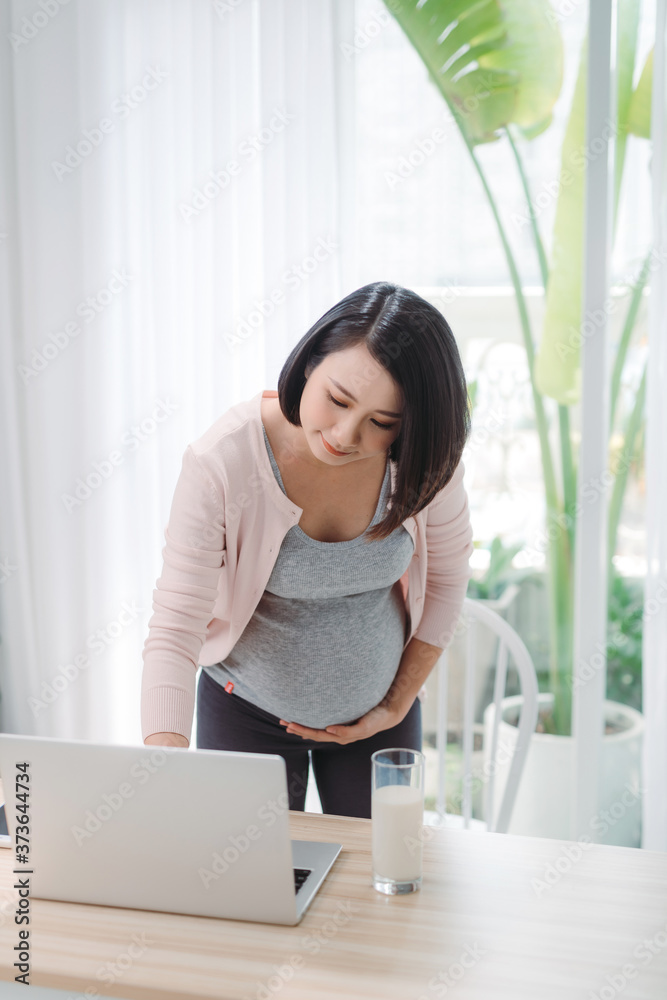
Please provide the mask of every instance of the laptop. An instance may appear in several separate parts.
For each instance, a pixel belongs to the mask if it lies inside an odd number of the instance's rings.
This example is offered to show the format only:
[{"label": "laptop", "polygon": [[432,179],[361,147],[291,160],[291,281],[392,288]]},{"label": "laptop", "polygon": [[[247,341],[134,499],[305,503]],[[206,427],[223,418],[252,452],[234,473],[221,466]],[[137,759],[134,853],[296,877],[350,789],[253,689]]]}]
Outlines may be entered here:
[{"label": "laptop", "polygon": [[[290,840],[286,762],[280,755],[169,747],[100,744],[86,741],[0,733],[0,769],[5,797],[5,811],[12,851],[16,851],[17,808],[28,816],[30,893],[39,898],[288,925],[298,925],[342,848],[338,843]],[[25,844],[21,828],[18,845]]]}]

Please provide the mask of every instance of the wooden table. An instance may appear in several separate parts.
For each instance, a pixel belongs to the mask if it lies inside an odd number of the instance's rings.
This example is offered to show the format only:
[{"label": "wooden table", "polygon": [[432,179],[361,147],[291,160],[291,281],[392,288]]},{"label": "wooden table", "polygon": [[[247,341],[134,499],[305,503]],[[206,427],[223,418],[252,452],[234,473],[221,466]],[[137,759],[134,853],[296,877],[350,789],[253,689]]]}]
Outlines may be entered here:
[{"label": "wooden table", "polygon": [[[66,990],[88,1000],[104,996],[153,1000],[182,1000],[205,997],[241,1000],[331,1000],[433,1000],[446,995],[457,1000],[609,1000],[619,994],[626,1000],[664,1000],[667,996],[667,854],[593,844],[586,850],[554,840],[426,827],[424,847],[424,877],[421,892],[402,897],[384,897],[371,887],[370,820],[290,812],[291,836],[298,839],[331,840],[344,844],[340,855],[300,925],[289,927],[32,899],[30,983]],[[0,850],[0,980],[13,980],[18,929],[13,918],[19,891],[13,889],[14,850]]]}]

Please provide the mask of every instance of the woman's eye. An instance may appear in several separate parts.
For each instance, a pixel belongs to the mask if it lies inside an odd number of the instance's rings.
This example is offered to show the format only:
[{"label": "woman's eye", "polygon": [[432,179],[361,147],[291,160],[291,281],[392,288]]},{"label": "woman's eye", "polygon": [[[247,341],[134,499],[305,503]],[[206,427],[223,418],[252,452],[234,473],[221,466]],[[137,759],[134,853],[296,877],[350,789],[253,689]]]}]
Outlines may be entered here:
[{"label": "woman's eye", "polygon": [[[380,428],[388,430],[393,428],[396,425],[392,424],[384,424],[372,419],[373,423]],[[328,398],[334,403],[339,406],[346,408],[347,405],[336,399],[327,391]]]},{"label": "woman's eye", "polygon": [[327,393],[330,400],[339,406],[345,407],[345,404],[341,402],[336,399],[329,393]]}]

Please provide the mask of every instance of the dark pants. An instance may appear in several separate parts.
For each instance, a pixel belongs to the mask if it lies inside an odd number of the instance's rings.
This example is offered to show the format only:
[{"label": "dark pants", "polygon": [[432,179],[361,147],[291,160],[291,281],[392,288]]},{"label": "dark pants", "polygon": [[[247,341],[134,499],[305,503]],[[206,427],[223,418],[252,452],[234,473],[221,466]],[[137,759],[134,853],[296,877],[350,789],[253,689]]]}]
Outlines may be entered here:
[{"label": "dark pants", "polygon": [[278,754],[286,760],[289,809],[303,811],[309,772],[309,748],[312,756],[313,770],[324,814],[371,818],[371,754],[377,750],[398,747],[422,751],[421,703],[416,697],[407,714],[399,724],[365,739],[346,744],[305,739],[293,733],[287,733],[278,718],[233,693],[228,693],[202,669],[197,686],[197,748],[273,754]]}]

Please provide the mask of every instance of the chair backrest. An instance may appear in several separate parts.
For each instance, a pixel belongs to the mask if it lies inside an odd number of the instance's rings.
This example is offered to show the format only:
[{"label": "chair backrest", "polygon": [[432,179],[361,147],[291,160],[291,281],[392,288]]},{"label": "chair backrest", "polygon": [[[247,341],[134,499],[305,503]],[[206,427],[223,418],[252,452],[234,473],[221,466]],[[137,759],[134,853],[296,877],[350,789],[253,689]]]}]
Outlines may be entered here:
[{"label": "chair backrest", "polygon": [[[485,775],[484,811],[489,832],[507,832],[527,753],[538,715],[538,683],[532,659],[520,636],[500,615],[479,601],[465,598],[455,635],[465,634],[465,676],[463,718],[463,782],[462,811],[464,828],[469,828],[472,815],[472,760],[475,708],[474,704],[477,630],[480,625],[493,631],[498,637],[494,690],[494,713],[491,746],[485,749],[485,757],[494,764]],[[519,675],[523,700],[518,727],[518,734],[500,808],[494,810],[494,779],[497,768],[497,757],[501,704],[505,691],[509,654]],[[444,650],[438,662],[438,710],[436,743],[438,759],[438,784],[437,811],[441,819],[445,814],[445,758],[447,739],[447,695],[448,651]]]}]

